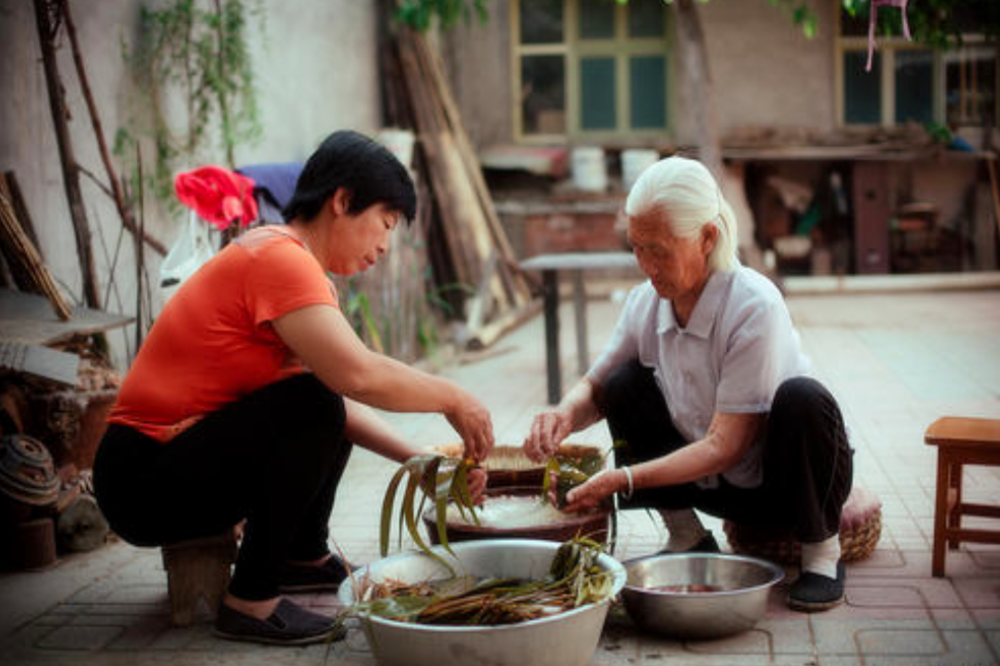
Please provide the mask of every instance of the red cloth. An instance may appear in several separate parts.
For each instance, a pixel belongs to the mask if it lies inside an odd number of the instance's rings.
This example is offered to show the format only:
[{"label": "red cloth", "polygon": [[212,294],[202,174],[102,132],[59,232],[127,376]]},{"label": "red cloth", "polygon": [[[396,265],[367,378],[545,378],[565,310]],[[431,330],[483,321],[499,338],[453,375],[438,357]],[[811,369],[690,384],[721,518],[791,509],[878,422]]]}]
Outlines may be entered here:
[{"label": "red cloth", "polygon": [[175,177],[175,190],[179,200],[193,210],[201,217],[221,230],[227,228],[233,221],[238,219],[242,227],[257,219],[258,213],[257,203],[253,196],[254,184],[252,179],[222,167],[210,165],[187,172],[178,173]]}]

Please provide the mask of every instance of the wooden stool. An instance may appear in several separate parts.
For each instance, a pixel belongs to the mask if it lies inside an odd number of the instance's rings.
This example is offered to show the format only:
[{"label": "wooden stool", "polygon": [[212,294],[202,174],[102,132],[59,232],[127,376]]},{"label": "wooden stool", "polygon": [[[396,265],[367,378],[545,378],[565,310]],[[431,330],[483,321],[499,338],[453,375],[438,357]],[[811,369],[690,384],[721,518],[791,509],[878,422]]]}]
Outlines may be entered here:
[{"label": "wooden stool", "polygon": [[200,599],[204,599],[209,611],[215,615],[230,581],[231,567],[237,556],[237,540],[235,530],[231,529],[220,535],[166,545],[161,548],[163,564],[167,574],[172,623],[176,626],[187,626],[192,622]]},{"label": "wooden stool", "polygon": [[942,417],[928,427],[925,434],[925,444],[938,446],[938,456],[932,570],[933,577],[943,577],[945,570],[945,544],[956,550],[961,542],[1000,544],[1000,530],[966,529],[961,528],[961,517],[967,515],[1000,518],[1000,505],[971,504],[962,502],[962,480],[963,464],[1000,466],[1000,419]]}]

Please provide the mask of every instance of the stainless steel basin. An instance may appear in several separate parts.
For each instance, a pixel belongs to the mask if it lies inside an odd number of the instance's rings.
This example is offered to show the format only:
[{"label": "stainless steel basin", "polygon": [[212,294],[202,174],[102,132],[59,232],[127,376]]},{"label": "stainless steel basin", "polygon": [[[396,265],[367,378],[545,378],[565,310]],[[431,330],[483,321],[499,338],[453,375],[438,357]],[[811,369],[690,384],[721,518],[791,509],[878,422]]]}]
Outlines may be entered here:
[{"label": "stainless steel basin", "polygon": [[[362,615],[362,622],[377,663],[387,666],[579,666],[589,664],[600,637],[611,599],[624,586],[626,574],[621,564],[610,556],[600,555],[598,565],[614,574],[613,594],[607,600],[548,617],[516,624],[497,626],[438,626],[398,622],[368,614]],[[469,575],[540,579],[546,575],[560,544],[550,541],[506,539],[463,542],[451,545],[457,556],[456,571]],[[406,552],[380,560],[355,573],[358,578],[367,574],[377,581],[391,578],[411,583],[447,577],[452,575],[433,559],[417,552]],[[339,597],[346,605],[354,602],[354,591],[348,582],[340,588]],[[440,546],[434,550],[446,558],[451,558]]]}]

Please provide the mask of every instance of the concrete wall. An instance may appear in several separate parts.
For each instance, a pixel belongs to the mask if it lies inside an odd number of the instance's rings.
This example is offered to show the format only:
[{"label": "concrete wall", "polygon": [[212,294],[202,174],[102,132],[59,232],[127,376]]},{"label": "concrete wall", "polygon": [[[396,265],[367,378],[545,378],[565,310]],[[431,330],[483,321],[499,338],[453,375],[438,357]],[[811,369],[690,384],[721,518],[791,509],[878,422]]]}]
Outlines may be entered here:
[{"label": "concrete wall", "polygon": [[[817,37],[808,40],[786,12],[772,7],[765,0],[715,0],[697,4],[706,37],[721,132],[749,125],[790,127],[828,130],[834,128],[833,4],[820,0],[809,3],[820,19]],[[451,82],[470,135],[477,146],[513,141],[509,0],[492,0],[488,3],[489,19],[485,27],[477,21],[457,26],[442,37],[442,49]],[[677,57],[673,59],[671,76],[671,108],[677,144],[688,144],[694,141],[694,124]]]},{"label": "concrete wall", "polygon": [[[237,147],[236,164],[305,159],[325,135],[336,129],[349,127],[368,133],[378,129],[380,118],[375,3],[352,0],[263,0],[263,30],[253,21],[248,32],[258,93],[263,137],[258,145]],[[35,24],[33,6],[29,0],[0,0],[0,91],[0,170],[15,170],[40,237],[40,245],[49,269],[77,302],[81,301],[81,278],[50,113]],[[123,62],[120,42],[133,43],[138,25],[140,3],[133,0],[71,0],[89,79],[108,141],[126,123],[136,98]],[[111,258],[122,228],[111,201],[84,177],[83,186],[102,298],[110,280],[115,285],[105,309],[133,315],[136,299],[134,257],[128,233],[112,276]],[[72,140],[78,163],[103,178],[104,172],[66,42],[59,51],[59,64],[70,108]],[[181,229],[184,215],[171,216],[152,204],[146,210],[146,228],[169,247]],[[131,328],[109,334],[116,362],[122,367],[126,358],[126,341],[135,338]],[[153,251],[146,252],[150,278],[156,283],[161,258]],[[147,170],[152,167],[152,148],[145,152]],[[221,152],[205,161],[225,163]],[[162,305],[155,289],[156,311]]]}]

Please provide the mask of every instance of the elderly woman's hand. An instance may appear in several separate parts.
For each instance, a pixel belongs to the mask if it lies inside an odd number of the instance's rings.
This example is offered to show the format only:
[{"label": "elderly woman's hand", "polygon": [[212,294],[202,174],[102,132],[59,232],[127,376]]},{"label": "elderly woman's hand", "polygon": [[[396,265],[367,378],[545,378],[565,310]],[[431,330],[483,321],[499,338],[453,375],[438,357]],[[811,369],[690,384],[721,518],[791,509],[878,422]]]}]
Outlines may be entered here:
[{"label": "elderly woman's hand", "polygon": [[573,424],[569,415],[560,409],[543,411],[534,418],[529,435],[524,441],[523,446],[525,453],[530,460],[537,462],[544,461],[557,453],[560,443],[572,432]]},{"label": "elderly woman's hand", "polygon": [[486,407],[468,392],[460,390],[458,394],[459,398],[454,408],[445,414],[449,422],[463,440],[465,456],[479,462],[484,461],[494,447],[494,434],[490,414]]},{"label": "elderly woman's hand", "polygon": [[618,469],[600,471],[584,483],[568,492],[566,498],[567,504],[563,507],[564,511],[576,513],[583,512],[597,507],[607,498],[615,493],[625,489],[627,485],[627,478],[624,471]]}]

